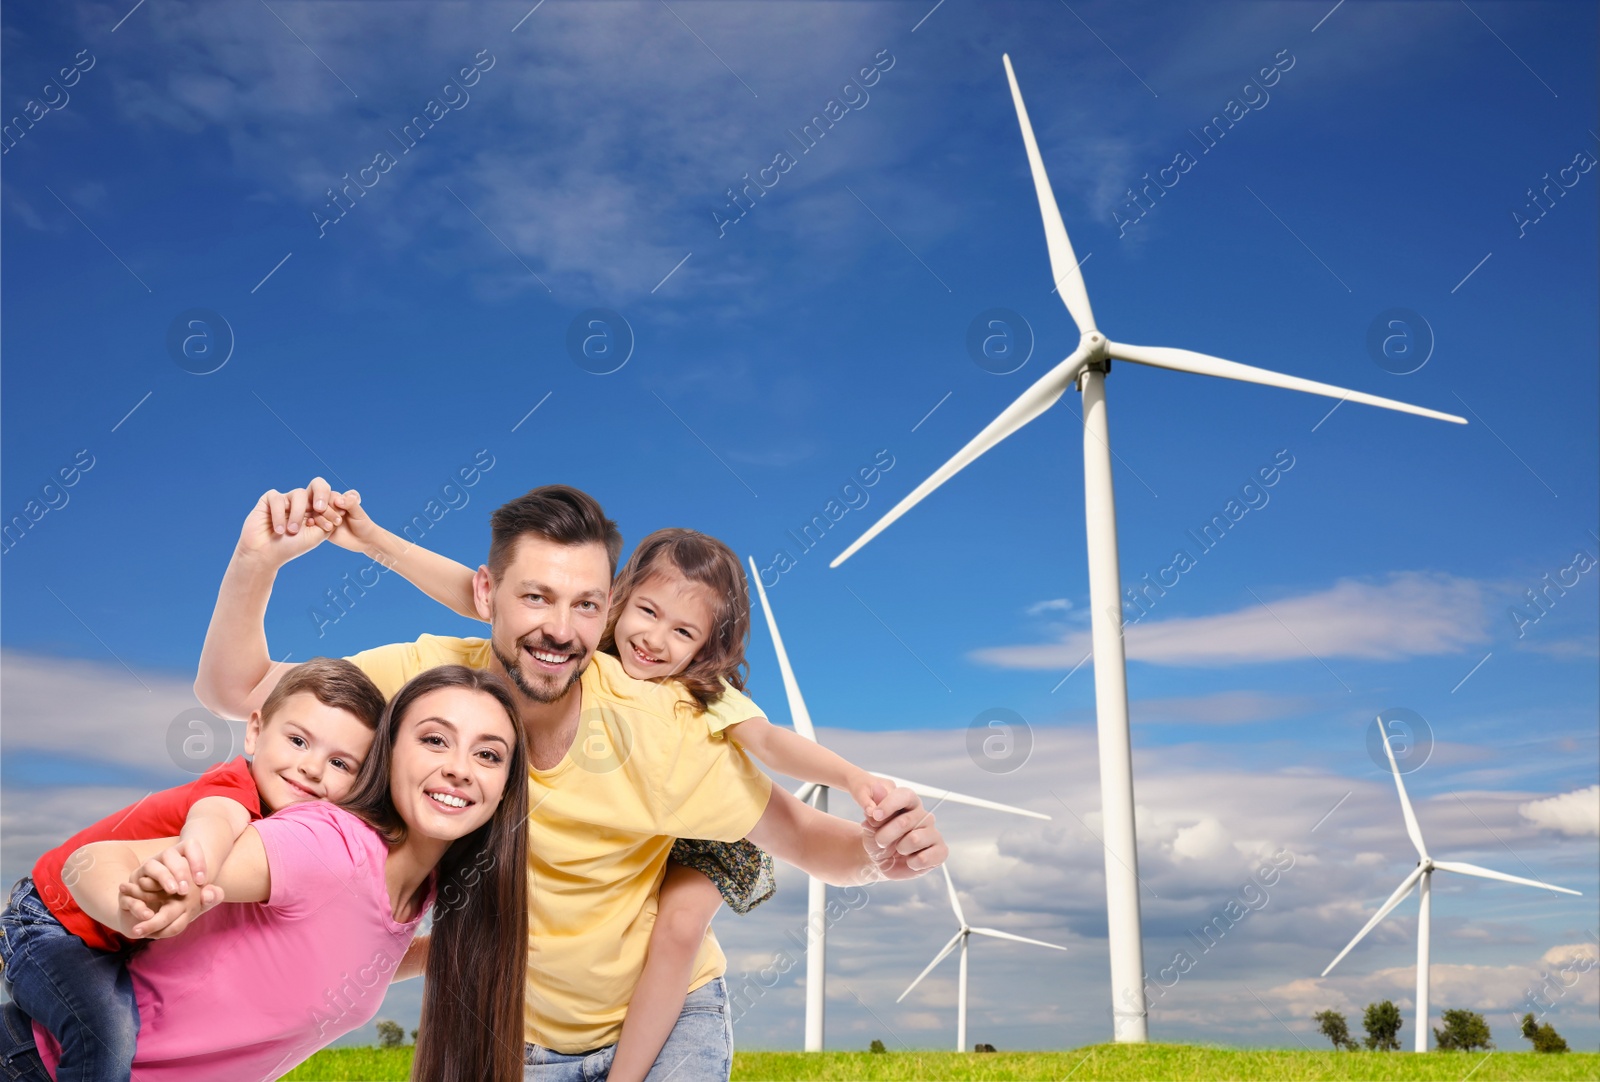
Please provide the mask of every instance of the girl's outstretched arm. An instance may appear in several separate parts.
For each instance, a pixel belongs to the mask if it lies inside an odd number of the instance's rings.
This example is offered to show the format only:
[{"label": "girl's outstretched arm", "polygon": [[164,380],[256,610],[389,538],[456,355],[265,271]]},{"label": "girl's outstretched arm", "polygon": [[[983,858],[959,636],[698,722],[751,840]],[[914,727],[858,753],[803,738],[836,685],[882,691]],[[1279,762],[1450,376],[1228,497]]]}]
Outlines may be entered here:
[{"label": "girl's outstretched arm", "polygon": [[821,784],[848,792],[861,808],[870,815],[873,775],[819,744],[790,730],[772,725],[765,717],[755,717],[728,726],[724,731],[744,750],[772,769],[799,780]]},{"label": "girl's outstretched arm", "polygon": [[659,892],[656,919],[651,934],[646,962],[629,1004],[619,1042],[607,1076],[609,1082],[643,1082],[680,1017],[693,973],[694,961],[721,900],[720,891],[704,874],[682,865],[670,863]]},{"label": "girl's outstretched arm", "polygon": [[480,620],[473,599],[473,570],[454,560],[429,550],[376,524],[361,506],[359,493],[354,489],[344,493],[329,493],[329,499],[343,514],[342,521],[329,536],[329,540],[341,547],[370,556],[411,583],[433,599],[469,619]]}]

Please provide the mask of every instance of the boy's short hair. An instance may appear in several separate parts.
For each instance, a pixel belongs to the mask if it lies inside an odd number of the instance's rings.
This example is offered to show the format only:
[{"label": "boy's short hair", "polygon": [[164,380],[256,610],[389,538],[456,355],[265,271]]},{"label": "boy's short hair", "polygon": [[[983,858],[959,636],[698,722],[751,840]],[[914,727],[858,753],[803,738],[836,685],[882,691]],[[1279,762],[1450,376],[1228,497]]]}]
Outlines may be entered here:
[{"label": "boy's short hair", "polygon": [[516,545],[522,536],[529,534],[563,545],[603,544],[609,559],[609,576],[614,578],[623,540],[615,522],[607,518],[596,500],[580,490],[567,485],[547,485],[535,489],[506,503],[491,514],[492,539],[486,563],[495,584],[499,584],[514,555]]},{"label": "boy's short hair", "polygon": [[343,658],[318,657],[298,665],[286,672],[261,705],[261,719],[264,727],[288,697],[298,693],[309,693],[326,706],[344,710],[352,714],[368,728],[375,731],[386,706],[386,699],[373,681],[355,664]]}]

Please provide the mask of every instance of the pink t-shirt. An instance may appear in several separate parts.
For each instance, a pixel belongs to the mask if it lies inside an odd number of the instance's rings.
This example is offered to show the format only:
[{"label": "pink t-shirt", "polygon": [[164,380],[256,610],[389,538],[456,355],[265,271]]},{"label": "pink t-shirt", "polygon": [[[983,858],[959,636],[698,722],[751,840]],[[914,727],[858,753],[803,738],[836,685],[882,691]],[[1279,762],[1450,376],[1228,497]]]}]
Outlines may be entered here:
[{"label": "pink t-shirt", "polygon": [[[133,1076],[141,1082],[211,1082],[256,1079],[271,1082],[343,1034],[364,1025],[376,1014],[391,978],[433,899],[436,874],[430,875],[418,917],[402,925],[393,921],[384,877],[387,848],[379,834],[352,813],[321,800],[295,804],[253,824],[262,839],[270,872],[270,898],[264,903],[218,905],[178,937],[152,941],[127,963],[141,1014]],[[34,1035],[47,1070],[53,1079],[60,1052],[52,1036],[35,1022]]]}]

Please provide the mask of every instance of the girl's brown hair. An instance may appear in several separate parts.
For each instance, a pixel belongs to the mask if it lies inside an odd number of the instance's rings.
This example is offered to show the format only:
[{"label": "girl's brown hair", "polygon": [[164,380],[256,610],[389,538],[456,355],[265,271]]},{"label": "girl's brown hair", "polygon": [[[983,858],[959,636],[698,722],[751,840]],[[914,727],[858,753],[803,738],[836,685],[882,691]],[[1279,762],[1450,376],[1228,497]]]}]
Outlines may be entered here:
[{"label": "girl's brown hair", "polygon": [[525,967],[528,946],[526,845],[528,762],[525,741],[510,688],[497,673],[448,664],[428,670],[408,682],[387,705],[351,793],[339,804],[368,823],[392,847],[406,838],[407,826],[393,805],[390,776],[394,745],[406,714],[419,697],[442,688],[458,687],[485,693],[506,711],[514,736],[507,763],[507,786],[490,820],[470,834],[453,842],[438,864],[421,1017],[411,1078],[420,1082],[520,1082],[523,1076]]},{"label": "girl's brown hair", "polygon": [[750,605],[745,575],[737,557],[724,543],[712,537],[686,528],[668,528],[651,533],[640,542],[613,583],[611,608],[599,649],[617,655],[614,631],[617,620],[634,591],[654,574],[674,569],[689,580],[708,587],[713,599],[712,627],[693,660],[683,671],[674,675],[692,695],[699,713],[722,694],[722,679],[743,692],[746,680],[740,670],[748,667],[744,656],[750,632]]}]

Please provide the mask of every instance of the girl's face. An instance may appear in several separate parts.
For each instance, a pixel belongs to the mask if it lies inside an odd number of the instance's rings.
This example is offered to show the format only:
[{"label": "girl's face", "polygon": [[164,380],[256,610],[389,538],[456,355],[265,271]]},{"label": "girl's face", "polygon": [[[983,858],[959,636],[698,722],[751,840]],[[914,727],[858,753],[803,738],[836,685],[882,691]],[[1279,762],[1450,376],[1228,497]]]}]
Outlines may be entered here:
[{"label": "girl's face", "polygon": [[612,633],[624,671],[638,680],[674,677],[686,668],[710,636],[716,608],[710,588],[687,579],[669,565],[649,575],[623,602]]},{"label": "girl's face", "polygon": [[410,829],[435,840],[450,841],[466,836],[489,820],[505,791],[515,732],[503,707],[490,695],[473,689],[446,687],[423,694],[411,704],[396,736],[391,767],[391,796],[395,807]]}]

